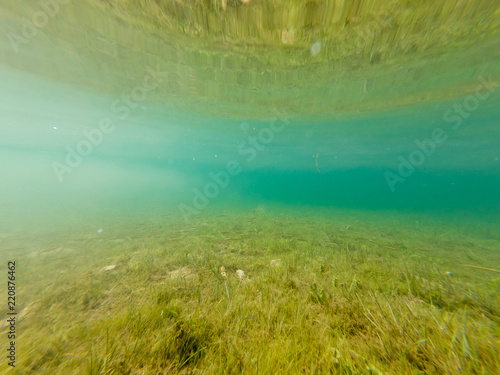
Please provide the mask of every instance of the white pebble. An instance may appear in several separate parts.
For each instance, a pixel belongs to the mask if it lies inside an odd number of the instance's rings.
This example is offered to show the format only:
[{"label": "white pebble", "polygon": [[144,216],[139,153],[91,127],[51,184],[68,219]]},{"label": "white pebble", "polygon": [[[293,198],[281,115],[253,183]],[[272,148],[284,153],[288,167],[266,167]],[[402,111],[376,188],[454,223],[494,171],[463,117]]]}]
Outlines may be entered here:
[{"label": "white pebble", "polygon": [[236,272],[240,280],[244,280],[245,276],[244,271],[242,270],[237,270]]},{"label": "white pebble", "polygon": [[321,41],[315,41],[312,45],[310,51],[311,51],[311,55],[314,56],[318,55],[321,51],[322,47],[322,45]]}]

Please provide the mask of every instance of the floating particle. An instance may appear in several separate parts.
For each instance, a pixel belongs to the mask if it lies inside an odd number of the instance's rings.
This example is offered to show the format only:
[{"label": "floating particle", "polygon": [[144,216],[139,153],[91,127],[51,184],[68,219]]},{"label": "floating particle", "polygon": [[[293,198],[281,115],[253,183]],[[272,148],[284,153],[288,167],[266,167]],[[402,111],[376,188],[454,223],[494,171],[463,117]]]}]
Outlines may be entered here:
[{"label": "floating particle", "polygon": [[318,55],[321,51],[322,47],[322,45],[321,41],[315,41],[312,45],[310,51],[311,51],[311,55],[314,56]]},{"label": "floating particle", "polygon": [[96,230],[97,235],[98,234],[100,234],[104,231],[100,228]]},{"label": "floating particle", "polygon": [[54,130],[58,130],[58,127],[54,126],[50,127]]}]

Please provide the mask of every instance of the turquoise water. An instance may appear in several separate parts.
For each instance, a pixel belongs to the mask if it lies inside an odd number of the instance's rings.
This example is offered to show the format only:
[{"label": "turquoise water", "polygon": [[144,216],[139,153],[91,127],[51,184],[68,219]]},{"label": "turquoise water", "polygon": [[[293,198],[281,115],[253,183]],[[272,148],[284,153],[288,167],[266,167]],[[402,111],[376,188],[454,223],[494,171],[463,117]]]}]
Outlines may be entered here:
[{"label": "turquoise water", "polygon": [[[0,260],[18,262],[19,366],[11,373],[90,374],[182,373],[204,369],[208,373],[430,373],[494,373],[498,368],[500,233],[500,45],[498,8],[484,1],[430,5],[331,2],[281,4],[242,1],[198,2],[153,1],[149,2],[0,2],[0,78]],[[220,327],[198,337],[191,351],[171,349],[187,331]],[[247,352],[232,353],[228,348],[242,347],[240,328],[258,316],[243,337],[253,343]],[[273,345],[271,316],[281,323],[282,353]],[[317,344],[319,355],[299,358],[302,348]],[[389,19],[381,24],[374,11],[390,7]],[[1,334],[6,333],[7,306],[0,308]],[[244,269],[248,278],[236,279],[235,272]],[[103,368],[94,369],[96,352]],[[219,333],[226,329],[234,342]],[[274,270],[277,260],[286,266]],[[108,338],[115,349],[109,355]]]},{"label": "turquoise water", "polygon": [[[108,205],[165,205],[177,215],[188,219],[201,216],[205,207],[221,204],[247,205],[272,204],[325,206],[382,211],[392,210],[417,213],[485,216],[498,221],[500,199],[498,193],[500,177],[498,112],[499,94],[482,88],[483,100],[469,95],[447,101],[379,112],[362,119],[322,121],[298,121],[278,111],[266,121],[218,119],[166,109],[148,104],[117,110],[116,98],[87,91],[3,67],[1,72],[3,125],[1,158],[4,182],[1,187],[2,206],[10,215],[39,208],[42,212],[64,210],[66,206],[103,209]],[[31,215],[30,220],[44,221],[42,213]],[[454,108],[458,105],[464,108],[463,113]],[[4,215],[5,227],[11,219]]]}]

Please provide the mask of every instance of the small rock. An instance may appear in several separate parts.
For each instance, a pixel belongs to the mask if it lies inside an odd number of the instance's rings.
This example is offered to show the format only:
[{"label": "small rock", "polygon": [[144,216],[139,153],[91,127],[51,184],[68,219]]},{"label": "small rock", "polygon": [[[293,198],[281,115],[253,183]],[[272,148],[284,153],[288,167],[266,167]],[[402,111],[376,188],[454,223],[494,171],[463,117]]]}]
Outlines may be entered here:
[{"label": "small rock", "polygon": [[190,269],[186,267],[184,267],[179,269],[178,269],[168,272],[168,277],[172,279],[176,279],[180,278],[185,279],[190,278],[195,276],[194,272]]},{"label": "small rock", "polygon": [[227,274],[224,266],[221,266],[219,271],[221,276],[225,278],[226,278]]},{"label": "small rock", "polygon": [[295,38],[294,30],[282,30],[282,43],[290,45],[294,43],[294,36]]},{"label": "small rock", "polygon": [[281,259],[277,259],[275,260],[271,260],[270,265],[272,267],[280,267],[281,265]]},{"label": "small rock", "polygon": [[240,280],[243,281],[245,279],[245,275],[243,270],[237,270],[236,272]]},{"label": "small rock", "polygon": [[109,266],[105,266],[103,269],[103,271],[110,271],[116,268],[116,265],[107,265]]}]

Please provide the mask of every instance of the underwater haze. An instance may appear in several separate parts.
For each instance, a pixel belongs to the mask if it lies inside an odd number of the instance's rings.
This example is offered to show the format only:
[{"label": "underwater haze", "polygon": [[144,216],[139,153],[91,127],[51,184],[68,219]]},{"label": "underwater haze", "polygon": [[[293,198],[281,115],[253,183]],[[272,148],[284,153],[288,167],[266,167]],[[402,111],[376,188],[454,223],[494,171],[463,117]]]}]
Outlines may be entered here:
[{"label": "underwater haze", "polygon": [[18,374],[500,374],[500,2],[488,0],[430,2],[291,0],[82,0],[0,1],[0,258],[2,262],[0,372]]}]

